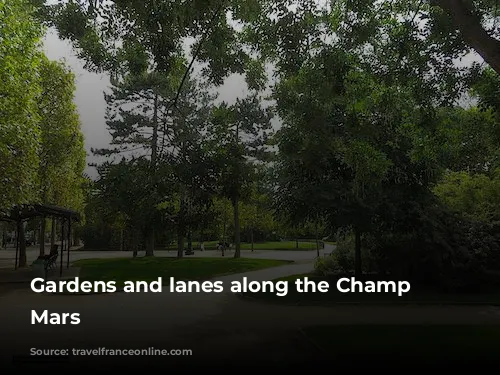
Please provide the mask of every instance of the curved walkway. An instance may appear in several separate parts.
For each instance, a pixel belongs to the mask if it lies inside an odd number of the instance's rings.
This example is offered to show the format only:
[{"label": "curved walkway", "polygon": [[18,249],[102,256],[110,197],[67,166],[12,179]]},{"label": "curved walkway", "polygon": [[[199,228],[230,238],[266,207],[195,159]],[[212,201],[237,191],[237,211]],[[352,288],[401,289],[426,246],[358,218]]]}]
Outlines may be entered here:
[{"label": "curved walkway", "polygon": [[[192,293],[188,294],[170,293],[167,289],[160,293],[123,293],[82,296],[40,295],[27,290],[18,290],[0,297],[0,336],[10,343],[9,348],[0,355],[11,355],[15,352],[26,353],[32,347],[56,348],[61,347],[109,347],[141,348],[153,346],[159,348],[190,348],[207,356],[230,357],[236,352],[250,348],[266,348],[266,355],[275,359],[293,356],[307,356],[316,352],[298,332],[300,328],[317,325],[336,324],[500,324],[500,308],[484,306],[385,306],[339,305],[332,307],[315,307],[270,305],[241,299],[229,292],[227,283],[245,277],[251,280],[259,281],[308,272],[313,269],[313,261],[215,278],[226,283],[225,293]],[[81,323],[77,325],[30,325],[30,315],[32,309],[40,313],[45,310],[51,313],[80,313]]]}]

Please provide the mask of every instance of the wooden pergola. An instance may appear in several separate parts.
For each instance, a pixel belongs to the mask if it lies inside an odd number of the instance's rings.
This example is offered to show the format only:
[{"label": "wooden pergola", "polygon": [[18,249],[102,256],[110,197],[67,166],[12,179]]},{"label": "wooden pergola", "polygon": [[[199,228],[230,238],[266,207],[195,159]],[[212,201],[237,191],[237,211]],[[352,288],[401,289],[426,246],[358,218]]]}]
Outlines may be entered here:
[{"label": "wooden pergola", "polygon": [[27,220],[37,217],[55,217],[62,220],[61,246],[60,259],[60,274],[62,277],[63,267],[65,233],[64,229],[67,222],[68,226],[68,230],[66,235],[67,249],[67,269],[70,265],[70,250],[71,228],[73,222],[80,222],[80,214],[75,211],[57,206],[40,204],[32,204],[30,205],[15,206],[8,214],[0,214],[0,221],[16,223],[16,244],[15,269],[17,269],[19,265],[19,256],[20,240],[19,236],[20,226]]}]

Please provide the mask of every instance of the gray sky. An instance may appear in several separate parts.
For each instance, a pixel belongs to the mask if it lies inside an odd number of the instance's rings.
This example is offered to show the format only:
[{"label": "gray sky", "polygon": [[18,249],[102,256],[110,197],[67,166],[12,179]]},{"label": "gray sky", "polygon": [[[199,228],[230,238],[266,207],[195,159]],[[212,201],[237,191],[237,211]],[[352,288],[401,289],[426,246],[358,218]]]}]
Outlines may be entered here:
[{"label": "gray sky", "polygon": [[[79,112],[82,125],[82,131],[85,137],[85,147],[87,151],[87,162],[92,161],[90,150],[92,148],[103,148],[107,146],[111,138],[106,128],[104,117],[105,113],[105,103],[103,95],[103,91],[109,86],[109,79],[104,75],[90,73],[85,70],[81,61],[75,56],[69,43],[59,40],[58,36],[53,32],[48,32],[44,42],[45,51],[48,58],[52,60],[65,60],[76,76],[76,86],[75,101]],[[88,167],[87,172],[92,172]]]},{"label": "gray sky", "polygon": [[[44,40],[44,47],[47,57],[52,60],[64,60],[70,67],[76,76],[76,87],[75,100],[80,116],[82,127],[82,131],[85,137],[85,146],[87,153],[87,162],[93,162],[97,160],[90,152],[91,148],[107,148],[111,139],[105,123],[105,114],[106,104],[104,100],[103,92],[110,86],[108,75],[91,73],[85,70],[83,62],[77,58],[69,42],[61,41],[55,32],[49,31]],[[233,104],[237,97],[243,97],[246,92],[246,85],[243,76],[235,75],[228,78],[225,83],[219,90],[219,99]],[[86,172],[95,177],[95,171],[88,166]]]},{"label": "gray sky", "polygon": [[[84,68],[83,62],[76,57],[69,42],[61,41],[54,31],[49,30],[44,41],[45,52],[48,58],[54,60],[65,60],[76,76],[76,87],[75,100],[80,116],[82,127],[82,131],[85,137],[85,147],[87,151],[87,163],[98,161],[90,152],[91,148],[107,148],[111,139],[105,123],[105,114],[106,104],[104,100],[103,92],[109,87],[109,80],[107,76],[103,74],[96,74],[88,72]],[[231,104],[239,97],[245,96],[246,92],[246,84],[244,78],[239,75],[233,75],[228,78],[223,86],[219,88],[219,100],[227,102]],[[465,57],[461,62],[456,62],[460,65],[468,65],[474,60],[481,61],[475,53]],[[87,167],[86,173],[95,177],[95,172],[93,168]],[[279,127],[279,121],[276,117],[273,122],[273,126],[275,129]]]}]

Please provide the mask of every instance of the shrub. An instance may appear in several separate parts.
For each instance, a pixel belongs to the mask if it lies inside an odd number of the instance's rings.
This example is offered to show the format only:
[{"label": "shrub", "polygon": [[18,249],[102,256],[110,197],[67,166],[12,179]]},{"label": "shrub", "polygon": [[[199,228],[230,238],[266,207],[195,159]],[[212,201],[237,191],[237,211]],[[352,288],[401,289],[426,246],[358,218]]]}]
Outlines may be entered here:
[{"label": "shrub", "polygon": [[[355,245],[354,236],[350,233],[337,236],[337,242],[335,250],[329,256],[322,258],[318,258],[315,265],[315,270],[318,275],[326,275],[336,273],[348,274],[353,273],[355,262]],[[377,270],[376,265],[369,250],[362,244],[362,264],[363,272],[374,272]]]},{"label": "shrub", "polygon": [[334,253],[322,258],[320,257],[316,259],[315,264],[315,269],[314,273],[319,276],[327,276],[333,273],[340,271],[336,257]]},{"label": "shrub", "polygon": [[389,274],[393,277],[408,280],[415,284],[440,288],[447,291],[474,291],[483,290],[490,286],[498,285],[498,274],[500,270],[500,250],[499,229],[497,224],[472,221],[452,212],[440,206],[429,206],[406,221],[414,224],[405,228],[394,226],[391,231],[386,228],[378,228],[365,238],[364,246],[368,249],[380,272]]}]

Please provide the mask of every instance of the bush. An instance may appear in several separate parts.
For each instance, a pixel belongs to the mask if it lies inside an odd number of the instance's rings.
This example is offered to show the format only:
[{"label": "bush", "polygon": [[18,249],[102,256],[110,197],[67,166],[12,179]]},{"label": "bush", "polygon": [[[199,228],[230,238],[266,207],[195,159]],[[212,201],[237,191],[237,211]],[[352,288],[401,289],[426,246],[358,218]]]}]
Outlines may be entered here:
[{"label": "bush", "polygon": [[[408,280],[415,286],[432,288],[450,292],[474,292],[498,289],[500,285],[500,223],[472,221],[452,212],[440,205],[415,205],[413,211],[407,210],[402,217],[392,223],[379,223],[373,227],[371,232],[362,236],[362,267],[364,273],[376,273],[385,278]],[[354,269],[354,239],[351,233],[337,236],[337,246],[330,256],[318,259],[315,265],[316,273],[323,276],[334,274],[352,274]]]},{"label": "bush", "polygon": [[365,237],[364,244],[369,251],[380,273],[390,274],[394,278],[404,279],[421,286],[436,287],[450,292],[463,291],[474,292],[498,285],[498,276],[500,269],[500,251],[499,228],[497,224],[472,221],[450,211],[439,205],[433,205],[409,214],[407,219],[399,221],[404,224],[412,223],[405,228],[395,225],[389,230],[385,227],[376,228],[370,235]]},{"label": "bush", "polygon": [[[337,242],[335,250],[329,256],[322,258],[318,258],[315,265],[315,272],[320,275],[324,276],[329,274],[336,273],[348,274],[353,273],[355,266],[355,242],[354,237],[350,232],[349,234],[336,236],[337,238]],[[366,248],[362,242],[362,264],[363,272],[377,272],[376,264],[367,248]]]},{"label": "bush", "polygon": [[314,268],[315,268],[314,273],[319,276],[327,276],[333,273],[336,273],[340,271],[339,265],[338,264],[337,259],[334,253],[322,258],[320,257],[316,259]]}]

